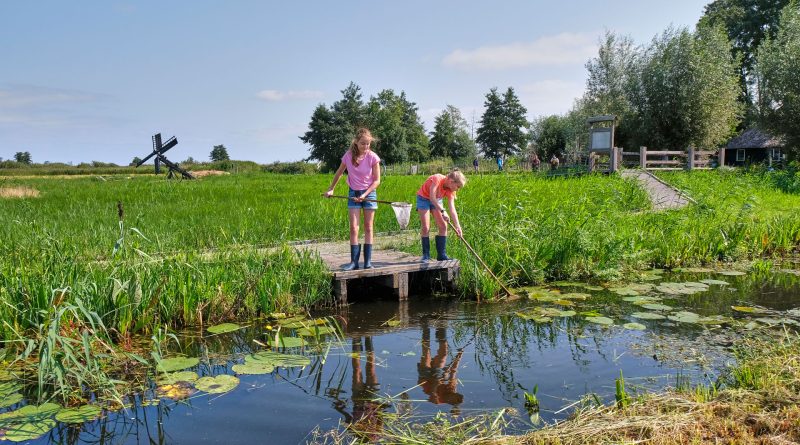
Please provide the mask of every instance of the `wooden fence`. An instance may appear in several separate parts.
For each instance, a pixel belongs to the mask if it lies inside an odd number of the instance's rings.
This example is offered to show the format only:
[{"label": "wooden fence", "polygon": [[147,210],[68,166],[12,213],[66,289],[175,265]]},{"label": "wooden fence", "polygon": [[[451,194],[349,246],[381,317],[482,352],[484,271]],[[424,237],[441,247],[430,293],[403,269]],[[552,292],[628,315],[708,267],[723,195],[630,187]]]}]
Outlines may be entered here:
[{"label": "wooden fence", "polygon": [[627,152],[615,146],[610,153],[606,152],[605,158],[594,152],[590,162],[590,171],[603,169],[614,173],[621,167],[636,167],[648,170],[686,170],[711,169],[724,164],[724,150],[717,151],[705,150],[700,150],[690,147],[685,151],[675,150],[651,150],[646,147],[640,147],[639,152]]}]

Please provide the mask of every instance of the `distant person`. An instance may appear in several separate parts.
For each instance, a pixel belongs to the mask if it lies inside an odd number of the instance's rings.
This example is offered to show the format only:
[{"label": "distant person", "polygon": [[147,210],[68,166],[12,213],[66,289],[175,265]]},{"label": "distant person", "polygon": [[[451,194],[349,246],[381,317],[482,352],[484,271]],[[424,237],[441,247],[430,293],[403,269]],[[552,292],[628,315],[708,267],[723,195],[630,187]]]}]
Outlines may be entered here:
[{"label": "distant person", "polygon": [[533,152],[531,157],[531,161],[532,171],[538,171],[540,167],[541,161],[538,156],[537,152]]},{"label": "distant person", "polygon": [[498,170],[498,171],[502,172],[503,170],[503,161],[502,157],[498,156],[496,162],[497,162]]},{"label": "distant person", "polygon": [[[417,192],[416,200],[418,213],[420,217],[421,225],[422,261],[426,262],[430,260],[430,242],[429,238],[430,224],[430,213],[432,212],[439,232],[435,238],[435,242],[438,261],[450,260],[446,253],[446,249],[448,229],[448,223],[452,217],[457,236],[464,236],[455,207],[456,192],[466,184],[466,177],[456,168],[447,175],[437,174],[429,176]],[[448,199],[449,217],[443,206],[444,196]]]},{"label": "distant person", "polygon": [[551,158],[550,161],[551,170],[555,170],[558,169],[560,162],[559,158],[557,157],[555,153],[554,153]]},{"label": "distant person", "polygon": [[358,269],[361,250],[359,242],[359,217],[363,210],[364,234],[364,269],[372,269],[371,257],[373,241],[373,229],[375,212],[377,208],[376,198],[376,190],[380,183],[381,173],[379,156],[370,149],[371,144],[375,140],[367,128],[359,128],[350,147],[344,155],[341,163],[335,174],[331,184],[324,196],[329,198],[333,195],[335,187],[343,172],[347,170],[347,181],[349,188],[347,204],[349,215],[351,262],[343,267],[343,271]]},{"label": "distant person", "polygon": [[478,157],[475,157],[472,162],[473,168],[474,168],[474,172],[477,173],[479,172],[479,162]]}]

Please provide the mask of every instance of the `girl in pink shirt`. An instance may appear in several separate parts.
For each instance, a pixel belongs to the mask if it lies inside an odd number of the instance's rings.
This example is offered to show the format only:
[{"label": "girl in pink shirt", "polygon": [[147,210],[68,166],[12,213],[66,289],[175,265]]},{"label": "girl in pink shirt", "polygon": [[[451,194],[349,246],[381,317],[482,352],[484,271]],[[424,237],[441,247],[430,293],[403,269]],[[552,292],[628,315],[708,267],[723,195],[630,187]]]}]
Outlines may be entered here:
[{"label": "girl in pink shirt", "polygon": [[375,191],[380,183],[380,158],[370,148],[374,139],[369,130],[365,128],[360,128],[352,142],[350,148],[344,155],[341,163],[325,196],[329,197],[333,195],[335,187],[344,171],[348,171],[347,182],[349,186],[348,201],[350,237],[351,262],[343,267],[343,271],[358,269],[361,246],[358,241],[359,233],[359,217],[363,210],[363,217],[365,237],[364,246],[364,269],[372,268],[371,257],[372,250],[374,217],[377,206],[377,202],[365,200],[376,200],[377,196]]}]

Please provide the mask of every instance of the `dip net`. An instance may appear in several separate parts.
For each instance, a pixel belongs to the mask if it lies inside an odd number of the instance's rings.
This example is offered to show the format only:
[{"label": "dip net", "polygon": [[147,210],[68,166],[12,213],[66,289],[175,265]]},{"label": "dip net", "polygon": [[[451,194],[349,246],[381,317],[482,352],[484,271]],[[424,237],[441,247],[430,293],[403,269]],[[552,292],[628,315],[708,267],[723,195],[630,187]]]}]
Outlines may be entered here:
[{"label": "dip net", "polygon": [[400,202],[392,202],[391,205],[393,211],[394,211],[396,218],[401,230],[406,228],[409,224],[412,205],[410,203]]}]

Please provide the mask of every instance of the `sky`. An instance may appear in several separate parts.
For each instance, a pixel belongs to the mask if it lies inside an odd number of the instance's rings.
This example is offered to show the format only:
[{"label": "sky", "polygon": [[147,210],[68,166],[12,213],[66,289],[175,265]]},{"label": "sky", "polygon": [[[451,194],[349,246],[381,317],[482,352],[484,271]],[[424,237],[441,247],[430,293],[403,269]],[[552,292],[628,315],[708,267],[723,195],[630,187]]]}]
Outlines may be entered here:
[{"label": "sky", "polygon": [[416,104],[428,132],[432,130],[434,117],[449,104],[459,108],[469,123],[479,123],[486,94],[493,88],[514,88],[532,121],[536,116],[566,113],[585,88],[586,62],[596,54],[599,39],[607,30],[632,37],[637,44],[645,44],[670,26],[694,27],[709,0],[523,1],[486,0],[259,1],[161,0],[124,1],[2,0],[0,10],[0,158],[9,159],[18,151],[30,151],[34,162],[111,162],[122,164],[151,153],[151,135],[176,136],[179,143],[166,154],[172,161],[207,160],[213,145],[224,144],[232,158],[266,163],[306,159],[310,148],[300,140],[317,105],[335,103],[351,81],[360,86],[365,101],[385,88],[404,93]]}]

